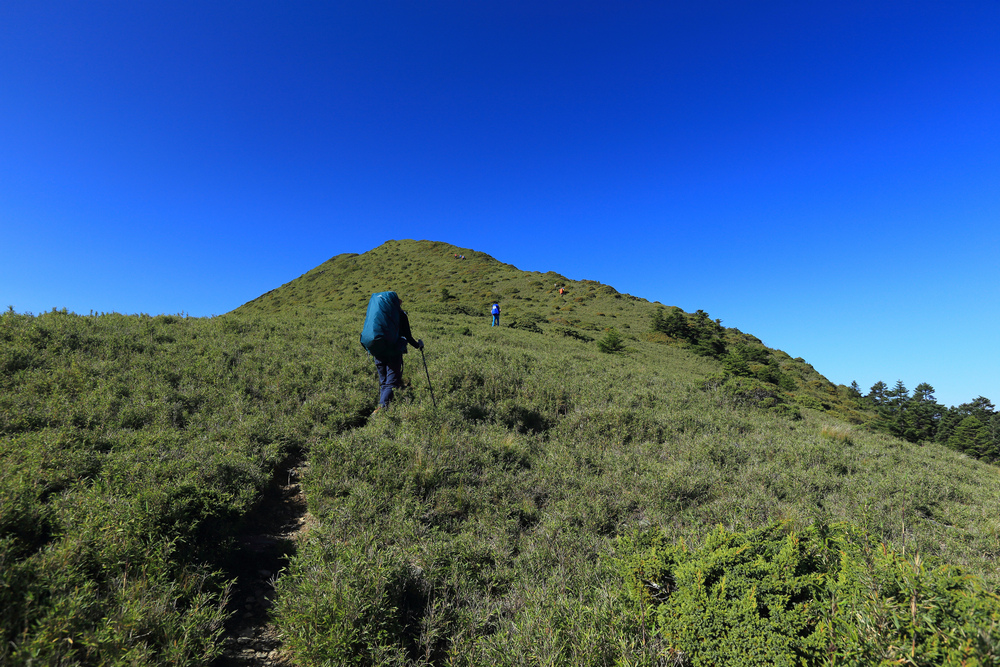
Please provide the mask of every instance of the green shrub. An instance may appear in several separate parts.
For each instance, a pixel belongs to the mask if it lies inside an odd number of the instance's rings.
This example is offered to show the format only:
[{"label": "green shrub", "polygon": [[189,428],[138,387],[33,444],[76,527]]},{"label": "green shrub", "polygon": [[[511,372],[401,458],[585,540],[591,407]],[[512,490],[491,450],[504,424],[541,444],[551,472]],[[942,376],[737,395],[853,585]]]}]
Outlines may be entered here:
[{"label": "green shrub", "polygon": [[571,328],[557,328],[556,331],[566,337],[575,339],[585,343],[594,341],[593,338]]},{"label": "green shrub", "polygon": [[338,540],[334,535],[326,535],[323,540],[314,538],[303,548],[307,551],[320,549],[323,553],[317,555],[323,564],[322,569],[294,569],[280,579],[277,613],[281,616],[286,645],[303,664],[356,665],[405,665],[407,656],[405,649],[408,635],[407,598],[419,596],[419,578],[392,549],[381,547],[372,539]]},{"label": "green shrub", "polygon": [[611,354],[623,351],[625,350],[624,340],[620,333],[614,328],[610,328],[607,332],[604,338],[598,341],[597,345],[600,352]]},{"label": "green shrub", "polygon": [[520,317],[509,317],[507,327],[512,328],[519,329],[539,334],[543,333],[543,331],[533,319],[522,318]]},{"label": "green shrub", "polygon": [[930,568],[918,557],[903,557],[849,525],[815,526],[796,532],[779,523],[743,533],[718,528],[697,550],[670,544],[662,533],[649,531],[619,538],[618,547],[627,598],[634,604],[634,613],[663,639],[659,657],[695,667],[713,665],[781,666],[806,665],[942,665],[997,664],[1000,659],[1000,597],[984,588],[980,582],[947,565]]}]

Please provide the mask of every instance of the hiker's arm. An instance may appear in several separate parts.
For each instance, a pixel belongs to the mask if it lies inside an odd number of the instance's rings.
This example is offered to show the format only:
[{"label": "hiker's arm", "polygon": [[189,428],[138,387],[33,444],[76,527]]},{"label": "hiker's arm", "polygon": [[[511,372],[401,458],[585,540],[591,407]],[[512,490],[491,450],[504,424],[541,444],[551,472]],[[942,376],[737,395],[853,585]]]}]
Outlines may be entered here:
[{"label": "hiker's arm", "polygon": [[400,316],[400,321],[399,326],[400,336],[404,338],[409,344],[416,348],[421,349],[423,348],[422,342],[415,339],[411,332],[407,314],[404,310]]}]

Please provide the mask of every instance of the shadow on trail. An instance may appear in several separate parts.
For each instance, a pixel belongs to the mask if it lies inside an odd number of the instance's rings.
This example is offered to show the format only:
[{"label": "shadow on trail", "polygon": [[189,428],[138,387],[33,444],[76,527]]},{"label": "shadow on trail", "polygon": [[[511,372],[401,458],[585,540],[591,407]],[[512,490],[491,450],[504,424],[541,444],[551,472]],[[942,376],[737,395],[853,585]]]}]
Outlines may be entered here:
[{"label": "shadow on trail", "polygon": [[[276,596],[275,583],[282,570],[287,568],[296,551],[297,540],[308,524],[307,502],[299,481],[301,474],[309,465],[303,452],[297,451],[288,455],[276,468],[268,487],[251,511],[244,517],[234,545],[221,567],[234,583],[230,593],[228,608],[229,616],[222,639],[223,653],[212,663],[212,667],[292,667],[289,657],[282,651],[282,643],[271,617],[271,610]],[[344,422],[341,432],[365,427],[373,416],[373,410],[369,408],[357,412]]]},{"label": "shadow on trail", "polygon": [[307,504],[298,481],[301,470],[308,465],[301,453],[292,453],[277,467],[268,489],[244,519],[244,528],[237,537],[237,542],[225,567],[228,577],[235,580],[230,596],[228,611],[230,615],[223,638],[223,654],[213,663],[213,667],[276,667],[288,665],[281,652],[281,642],[269,615],[275,596],[274,582],[280,571],[287,566],[296,549],[296,538],[306,525]]}]

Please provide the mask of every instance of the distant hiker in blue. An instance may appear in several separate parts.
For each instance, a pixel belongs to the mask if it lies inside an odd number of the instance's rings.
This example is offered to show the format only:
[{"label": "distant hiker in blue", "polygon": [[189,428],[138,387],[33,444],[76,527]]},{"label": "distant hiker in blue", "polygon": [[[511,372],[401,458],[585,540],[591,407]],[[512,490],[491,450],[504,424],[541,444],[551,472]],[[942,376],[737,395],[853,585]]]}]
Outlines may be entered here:
[{"label": "distant hiker in blue", "polygon": [[407,351],[407,344],[421,350],[425,347],[422,340],[417,340],[413,337],[406,312],[401,309],[401,301],[394,291],[373,294],[369,302],[366,318],[361,337],[361,343],[374,358],[380,386],[379,404],[377,410],[387,408],[394,395],[394,388],[402,388],[403,356]]},{"label": "distant hiker in blue", "polygon": [[494,303],[491,308],[492,320],[491,326],[499,326],[499,319],[501,311],[498,303]]}]

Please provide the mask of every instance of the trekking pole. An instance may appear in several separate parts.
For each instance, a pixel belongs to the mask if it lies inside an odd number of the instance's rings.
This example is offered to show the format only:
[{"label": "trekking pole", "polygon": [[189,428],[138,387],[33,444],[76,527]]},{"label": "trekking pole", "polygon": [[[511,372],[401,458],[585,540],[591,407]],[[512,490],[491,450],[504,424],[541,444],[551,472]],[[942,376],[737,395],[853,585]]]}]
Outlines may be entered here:
[{"label": "trekking pole", "polygon": [[422,358],[425,369],[425,373],[427,377],[429,390],[435,410],[436,410],[436,401],[434,397],[428,370],[424,353],[422,346],[420,350],[421,352]]}]

